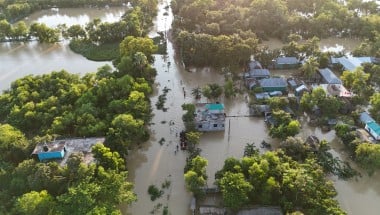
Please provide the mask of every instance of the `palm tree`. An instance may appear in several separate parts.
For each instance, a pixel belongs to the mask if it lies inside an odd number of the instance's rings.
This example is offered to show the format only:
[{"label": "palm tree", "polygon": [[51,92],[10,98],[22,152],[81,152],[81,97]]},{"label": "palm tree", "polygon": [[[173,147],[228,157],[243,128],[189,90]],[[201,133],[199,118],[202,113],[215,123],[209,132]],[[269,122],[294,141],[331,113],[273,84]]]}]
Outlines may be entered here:
[{"label": "palm tree", "polygon": [[192,89],[192,94],[196,100],[202,99],[201,98],[201,94],[202,92],[200,87],[195,87],[197,88]]},{"label": "palm tree", "polygon": [[310,57],[302,66],[300,69],[303,76],[307,76],[306,77],[310,82],[310,80],[315,74],[319,67],[319,64],[315,57]]}]

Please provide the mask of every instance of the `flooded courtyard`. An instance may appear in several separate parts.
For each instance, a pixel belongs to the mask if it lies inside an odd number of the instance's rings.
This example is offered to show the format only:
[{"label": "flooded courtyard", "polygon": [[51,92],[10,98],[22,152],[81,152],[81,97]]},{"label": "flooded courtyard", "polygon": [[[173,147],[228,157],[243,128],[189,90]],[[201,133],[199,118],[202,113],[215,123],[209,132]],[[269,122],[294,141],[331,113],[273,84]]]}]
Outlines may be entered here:
[{"label": "flooded courtyard", "polygon": [[[168,207],[170,214],[181,215],[191,214],[190,208],[191,194],[185,190],[183,169],[186,161],[187,152],[181,151],[175,153],[176,147],[179,142],[179,132],[184,129],[182,118],[183,112],[181,107],[182,103],[195,103],[190,91],[196,87],[202,87],[210,83],[224,84],[224,75],[216,71],[212,71],[208,68],[195,70],[190,72],[184,69],[181,62],[177,59],[172,43],[168,40],[168,54],[164,56],[156,54],[154,66],[157,70],[158,74],[156,78],[155,91],[151,99],[154,116],[150,127],[151,137],[149,141],[140,145],[130,151],[127,162],[129,174],[129,180],[134,183],[134,190],[138,196],[138,201],[130,205],[121,206],[124,214],[148,214],[153,211],[160,214],[164,206]],[[28,74],[43,74],[55,70],[65,69],[72,73],[84,74],[90,72],[94,72],[98,67],[111,62],[94,62],[72,52],[65,43],[51,44],[40,44],[33,42],[29,43],[0,43],[0,90],[8,89],[11,82]],[[209,187],[213,186],[215,172],[222,168],[224,160],[229,157],[242,158],[244,146],[248,143],[254,143],[261,151],[260,144],[262,140],[278,146],[278,141],[269,137],[263,118],[246,117],[248,110],[246,96],[242,94],[228,100],[219,100],[224,103],[227,115],[226,122],[226,130],[222,132],[204,133],[201,138],[199,146],[202,150],[201,155],[208,160],[207,173],[209,177],[207,183]],[[380,178],[379,173],[369,177],[363,172],[361,177],[356,180],[344,181],[331,177],[338,192],[337,198],[342,208],[350,214],[361,214],[376,215],[380,209]],[[318,128],[308,126],[305,118],[301,118],[303,127],[300,136],[316,135],[320,139],[325,139],[331,142],[331,150],[334,155],[349,160],[344,150],[344,146],[336,139],[334,131],[323,132]],[[169,0],[165,0],[159,4],[159,13],[151,35],[158,31],[168,31],[170,27],[173,17],[169,8],[169,16],[164,16],[165,6],[169,5]],[[335,39],[321,40],[321,48],[338,47],[342,46],[346,50],[350,50],[358,44],[354,41],[348,41],[346,45],[342,39]],[[170,187],[164,190],[164,195],[159,199],[152,202],[147,192],[149,185],[160,187],[166,181],[170,181]],[[59,13],[65,13],[68,17],[69,23],[81,24],[82,22],[70,17],[81,16],[87,9],[78,10],[74,9],[59,9]],[[50,22],[50,17],[57,15],[51,11],[44,11],[29,16],[28,21]],[[165,105],[167,112],[156,109],[155,104],[164,87],[170,88]],[[279,41],[270,40],[268,44],[275,47],[280,45]],[[114,14],[105,17],[117,17],[120,13],[116,9]],[[100,14],[96,14],[83,20],[91,20]],[[206,98],[202,98],[201,102],[207,102]],[[99,13],[104,10],[94,9]]]}]

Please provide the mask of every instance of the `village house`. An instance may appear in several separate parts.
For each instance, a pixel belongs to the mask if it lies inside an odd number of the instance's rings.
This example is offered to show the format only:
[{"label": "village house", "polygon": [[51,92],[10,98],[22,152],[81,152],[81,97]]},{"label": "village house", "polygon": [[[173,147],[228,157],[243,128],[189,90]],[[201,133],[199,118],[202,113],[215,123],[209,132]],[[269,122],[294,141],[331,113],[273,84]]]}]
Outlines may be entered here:
[{"label": "village house", "polygon": [[362,123],[363,123],[365,127],[364,127],[367,132],[372,135],[375,140],[380,140],[380,125],[366,112],[362,112],[364,113],[361,113],[359,118]]},{"label": "village house", "polygon": [[84,159],[83,163],[90,163],[94,161],[92,154],[92,146],[98,143],[103,143],[106,138],[79,138],[75,139],[68,139],[56,140],[46,143],[38,143],[32,153],[32,156],[42,162],[53,160],[58,162],[62,166],[64,166],[71,154],[76,153],[83,153]]},{"label": "village house", "polygon": [[320,74],[322,81],[322,83],[327,84],[342,84],[342,81],[328,68],[324,68],[322,69],[318,69],[318,73]]},{"label": "village house", "polygon": [[246,79],[254,79],[258,80],[266,78],[269,78],[270,77],[270,73],[268,69],[253,69],[249,70],[246,74],[245,72],[244,77]]},{"label": "village house", "polygon": [[371,57],[351,57],[353,56],[348,57],[344,56],[344,57],[335,58],[333,57],[331,58],[331,62],[332,66],[334,66],[341,65],[344,71],[353,71],[364,63],[373,63],[377,64],[379,63],[379,59]]},{"label": "village house", "polygon": [[273,67],[273,69],[296,69],[300,67],[301,66],[301,62],[295,57],[278,57],[272,61]]},{"label": "village house", "polygon": [[224,106],[223,104],[215,103],[198,103],[197,105],[196,103],[195,118],[195,126],[198,131],[224,131],[225,129],[225,120],[226,116],[224,110]]},{"label": "village house", "polygon": [[278,77],[274,78],[272,78],[262,79],[258,81],[260,86],[263,90],[265,92],[269,92],[278,91],[285,92],[287,89],[287,83],[284,78]]}]

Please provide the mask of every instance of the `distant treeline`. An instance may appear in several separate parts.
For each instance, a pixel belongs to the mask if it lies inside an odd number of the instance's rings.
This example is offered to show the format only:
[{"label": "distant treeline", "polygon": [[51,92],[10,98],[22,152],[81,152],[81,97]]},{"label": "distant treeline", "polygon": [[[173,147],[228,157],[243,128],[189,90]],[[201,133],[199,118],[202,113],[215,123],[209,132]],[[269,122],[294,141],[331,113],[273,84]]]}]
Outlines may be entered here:
[{"label": "distant treeline", "polygon": [[0,19],[6,19],[11,22],[13,22],[25,17],[34,12],[43,9],[47,9],[55,7],[62,8],[82,7],[86,6],[99,7],[104,7],[105,5],[114,6],[120,6],[129,2],[125,0],[111,0],[107,1],[101,0],[35,0],[29,1],[23,0],[25,1],[13,0],[7,0],[5,1],[0,1]]},{"label": "distant treeline", "polygon": [[[244,65],[251,55],[255,53],[257,43],[247,42],[248,37],[251,41],[258,39],[265,40],[271,37],[276,37],[286,41],[290,35],[298,35],[303,39],[309,39],[315,36],[321,38],[332,36],[365,38],[369,40],[362,47],[359,53],[375,55],[378,50],[370,47],[379,47],[378,42],[380,27],[380,18],[376,1],[363,1],[349,0],[344,4],[337,0],[327,0],[323,1],[317,0],[227,0],[223,1],[213,0],[173,0],[171,4],[175,18],[173,24],[175,41],[179,49],[185,65],[200,66],[228,67],[235,64]],[[205,53],[216,53],[216,55],[205,56]]]}]

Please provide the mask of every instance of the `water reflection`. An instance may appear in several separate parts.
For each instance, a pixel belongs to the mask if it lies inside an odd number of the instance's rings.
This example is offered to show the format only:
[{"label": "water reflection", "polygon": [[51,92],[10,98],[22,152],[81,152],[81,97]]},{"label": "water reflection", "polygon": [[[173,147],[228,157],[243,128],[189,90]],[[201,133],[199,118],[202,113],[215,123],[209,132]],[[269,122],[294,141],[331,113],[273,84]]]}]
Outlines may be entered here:
[{"label": "water reflection", "polygon": [[28,17],[23,20],[28,24],[30,24],[34,22],[43,23],[50,27],[56,27],[60,24],[65,24],[69,26],[76,24],[82,25],[83,26],[94,19],[98,18],[104,22],[115,22],[119,20],[124,13],[127,7],[112,7],[107,9],[105,8],[98,9],[96,8],[62,8],[58,10],[43,10],[36,12],[32,14]]}]

